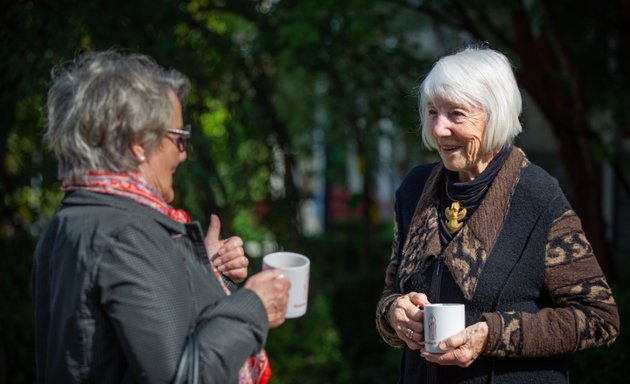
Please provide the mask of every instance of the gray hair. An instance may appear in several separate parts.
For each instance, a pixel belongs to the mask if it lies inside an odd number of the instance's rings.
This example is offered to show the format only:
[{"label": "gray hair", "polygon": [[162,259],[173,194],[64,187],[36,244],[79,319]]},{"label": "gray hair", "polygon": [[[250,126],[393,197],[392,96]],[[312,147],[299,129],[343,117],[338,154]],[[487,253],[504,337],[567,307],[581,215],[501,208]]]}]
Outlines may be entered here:
[{"label": "gray hair", "polygon": [[190,82],[185,76],[174,70],[167,70],[159,66],[148,56],[137,54],[125,55],[112,51],[85,54],[77,58],[68,68],[54,69],[52,73],[53,83],[48,93],[47,108],[47,126],[44,138],[58,159],[58,177],[64,181],[80,181],[89,171],[102,170],[119,173],[137,170],[138,162],[132,155],[130,144],[137,143],[144,145],[148,155],[155,150],[171,125],[173,111],[169,91],[175,92],[183,107],[190,89]]},{"label": "gray hair", "polygon": [[486,112],[487,118],[482,150],[485,154],[512,144],[515,138],[522,130],[519,118],[522,111],[522,98],[510,62],[503,54],[488,48],[481,48],[469,47],[461,51],[441,58],[433,67],[420,86],[420,112],[423,142],[429,148],[436,149],[437,144],[435,140],[427,129],[427,122],[428,114],[427,105],[437,99],[480,108]]}]

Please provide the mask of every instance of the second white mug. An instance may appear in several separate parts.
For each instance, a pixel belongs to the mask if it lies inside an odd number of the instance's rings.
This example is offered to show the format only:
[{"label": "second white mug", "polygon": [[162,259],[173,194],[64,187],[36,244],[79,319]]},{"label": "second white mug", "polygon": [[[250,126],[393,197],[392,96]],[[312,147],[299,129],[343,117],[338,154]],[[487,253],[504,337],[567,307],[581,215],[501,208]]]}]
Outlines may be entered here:
[{"label": "second white mug", "polygon": [[306,313],[307,307],[309,282],[310,264],[310,260],[305,256],[297,253],[289,252],[274,252],[263,257],[263,269],[277,268],[283,270],[284,277],[288,279],[291,283],[289,294],[288,304],[286,318],[296,318],[302,316]]}]

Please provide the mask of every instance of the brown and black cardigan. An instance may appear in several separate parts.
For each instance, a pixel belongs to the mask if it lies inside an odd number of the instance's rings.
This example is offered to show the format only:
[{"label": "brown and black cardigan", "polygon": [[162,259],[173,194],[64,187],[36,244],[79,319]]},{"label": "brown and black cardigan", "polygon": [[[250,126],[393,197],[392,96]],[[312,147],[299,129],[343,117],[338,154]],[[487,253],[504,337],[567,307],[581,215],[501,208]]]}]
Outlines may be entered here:
[{"label": "brown and black cardigan", "polygon": [[[539,167],[531,164],[520,149],[514,148],[475,212],[444,250],[440,243],[438,213],[440,187],[444,182],[442,164],[417,166],[406,178],[397,191],[395,231],[392,255],[386,271],[385,287],[377,308],[376,320],[378,331],[389,345],[400,347],[404,345],[387,321],[387,309],[396,298],[414,289],[429,294],[435,264],[440,261],[446,268],[440,284],[440,301],[466,303],[466,325],[486,320],[489,330],[487,346],[480,357],[468,368],[437,366],[437,383],[568,383],[568,374],[565,354],[569,352],[613,343],[619,331],[619,317],[611,291],[582,230],[580,220],[570,206],[556,180]],[[418,352],[404,347],[399,383],[426,383],[427,364]],[[418,201],[417,196],[425,187]]]}]

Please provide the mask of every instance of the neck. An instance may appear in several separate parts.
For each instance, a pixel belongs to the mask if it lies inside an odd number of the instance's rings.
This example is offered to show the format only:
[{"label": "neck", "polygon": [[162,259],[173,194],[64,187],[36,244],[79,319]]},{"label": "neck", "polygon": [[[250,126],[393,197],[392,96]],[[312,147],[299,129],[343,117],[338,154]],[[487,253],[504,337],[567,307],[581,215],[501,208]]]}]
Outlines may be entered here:
[{"label": "neck", "polygon": [[482,173],[488,166],[499,151],[496,150],[481,156],[472,168],[458,172],[458,177],[460,182],[472,181]]}]

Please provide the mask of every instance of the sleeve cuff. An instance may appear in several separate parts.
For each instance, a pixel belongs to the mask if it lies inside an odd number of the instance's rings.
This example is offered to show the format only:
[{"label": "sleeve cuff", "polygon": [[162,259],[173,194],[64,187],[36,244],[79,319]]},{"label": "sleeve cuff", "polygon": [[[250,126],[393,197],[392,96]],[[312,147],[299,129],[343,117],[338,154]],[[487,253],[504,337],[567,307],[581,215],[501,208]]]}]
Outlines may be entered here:
[{"label": "sleeve cuff", "polygon": [[480,318],[480,321],[485,321],[488,326],[488,337],[487,341],[486,346],[482,354],[487,355],[491,355],[495,349],[501,334],[501,325],[502,321],[501,316],[497,313],[483,313]]},{"label": "sleeve cuff", "polygon": [[393,294],[382,299],[379,303],[376,316],[376,325],[379,332],[384,341],[391,346],[396,347],[402,347],[404,344],[393,329],[389,323],[388,319],[388,315],[389,309],[392,304],[396,298],[397,298],[403,295],[399,294]]}]

